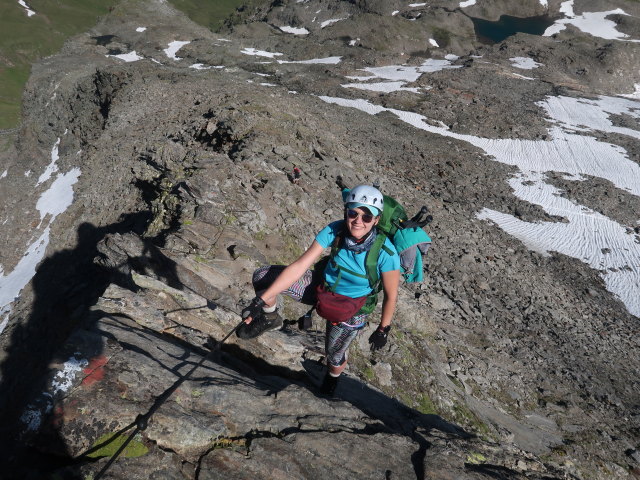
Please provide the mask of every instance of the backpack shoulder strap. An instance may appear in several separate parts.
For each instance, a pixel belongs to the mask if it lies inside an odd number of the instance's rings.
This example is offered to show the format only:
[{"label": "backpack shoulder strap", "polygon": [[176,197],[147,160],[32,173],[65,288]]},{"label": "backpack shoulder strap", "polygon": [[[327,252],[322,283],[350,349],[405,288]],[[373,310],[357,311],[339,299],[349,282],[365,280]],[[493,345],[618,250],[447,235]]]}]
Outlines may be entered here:
[{"label": "backpack shoulder strap", "polygon": [[[333,284],[329,289],[330,291],[335,292],[340,282],[342,276],[342,272],[345,271],[353,275],[358,276],[365,278],[364,276],[356,272],[350,270],[337,264],[334,258],[335,258],[339,251],[343,243],[346,234],[345,230],[346,226],[342,221],[339,231],[331,245],[331,251],[329,257],[329,261],[332,265],[338,272],[336,280]],[[325,281],[325,287],[326,285],[326,279]]]},{"label": "backpack shoulder strap", "polygon": [[393,250],[388,247],[383,243],[381,249],[385,251],[389,256],[392,256],[396,254]]},{"label": "backpack shoulder strap", "polygon": [[340,227],[339,231],[336,235],[331,245],[330,258],[332,261],[337,254],[340,248],[345,235],[344,231],[345,227],[344,221],[342,221]]},{"label": "backpack shoulder strap", "polygon": [[387,238],[385,234],[379,231],[377,236],[373,244],[367,253],[365,260],[365,269],[369,280],[370,286],[374,292],[380,291],[382,286],[378,272],[378,262],[381,250],[384,250],[387,254],[392,255],[395,253],[384,244]]}]

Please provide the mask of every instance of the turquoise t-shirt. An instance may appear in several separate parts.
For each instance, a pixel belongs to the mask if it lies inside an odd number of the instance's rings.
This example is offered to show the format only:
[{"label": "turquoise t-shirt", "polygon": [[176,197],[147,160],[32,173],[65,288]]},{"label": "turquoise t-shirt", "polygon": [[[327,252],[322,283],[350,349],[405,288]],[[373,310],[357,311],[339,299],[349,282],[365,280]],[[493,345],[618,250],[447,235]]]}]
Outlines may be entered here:
[{"label": "turquoise t-shirt", "polygon": [[[352,298],[356,298],[368,295],[371,291],[366,274],[365,264],[366,252],[357,253],[341,248],[336,255],[334,259],[337,264],[366,277],[362,278],[343,271],[335,292]],[[344,221],[337,221],[330,224],[319,232],[315,239],[324,249],[331,246],[334,240],[341,230]],[[381,273],[400,269],[399,254],[390,255],[382,248],[378,259],[378,273],[381,278]],[[329,261],[325,270],[325,279],[329,285],[333,285],[337,279],[338,271]],[[391,252],[397,252],[388,237],[385,241],[385,245]]]}]

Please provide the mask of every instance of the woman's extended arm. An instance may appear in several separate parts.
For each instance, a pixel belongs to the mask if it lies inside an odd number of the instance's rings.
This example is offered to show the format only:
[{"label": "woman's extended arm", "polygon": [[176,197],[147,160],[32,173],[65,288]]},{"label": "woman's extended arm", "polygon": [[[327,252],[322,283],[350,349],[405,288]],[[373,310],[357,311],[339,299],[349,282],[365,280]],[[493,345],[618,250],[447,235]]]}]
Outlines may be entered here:
[{"label": "woman's extended arm", "polygon": [[296,260],[284,269],[270,287],[260,295],[268,306],[274,306],[277,295],[291,286],[296,281],[301,278],[304,273],[313,265],[323,252],[324,249],[315,239],[311,246]]},{"label": "woman's extended arm", "polygon": [[382,308],[382,312],[380,326],[382,328],[389,326],[391,323],[393,315],[395,311],[398,296],[398,292],[400,277],[400,271],[398,270],[387,271],[382,273],[382,277],[384,296]]}]

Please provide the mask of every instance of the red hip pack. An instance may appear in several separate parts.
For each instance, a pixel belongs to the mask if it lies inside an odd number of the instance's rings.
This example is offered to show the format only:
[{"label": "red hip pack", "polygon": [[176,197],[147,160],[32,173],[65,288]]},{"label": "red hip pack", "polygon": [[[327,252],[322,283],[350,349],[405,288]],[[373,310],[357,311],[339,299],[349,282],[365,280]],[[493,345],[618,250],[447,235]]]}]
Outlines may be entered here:
[{"label": "red hip pack", "polygon": [[337,324],[348,320],[358,313],[365,303],[368,297],[366,296],[355,298],[350,297],[339,294],[326,289],[322,283],[316,289],[317,298],[316,305],[316,311],[321,317],[333,324]]}]

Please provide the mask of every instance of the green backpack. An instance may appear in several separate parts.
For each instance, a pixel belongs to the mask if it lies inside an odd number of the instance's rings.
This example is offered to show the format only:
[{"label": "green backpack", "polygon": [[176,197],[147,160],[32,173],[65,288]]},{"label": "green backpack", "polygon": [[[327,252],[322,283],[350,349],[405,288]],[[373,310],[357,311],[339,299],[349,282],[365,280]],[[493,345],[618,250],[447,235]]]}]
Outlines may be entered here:
[{"label": "green backpack", "polygon": [[[384,249],[387,254],[400,256],[401,273],[407,283],[419,282],[423,279],[422,264],[422,255],[426,253],[431,244],[431,239],[422,228],[431,221],[431,216],[423,217],[427,214],[426,206],[415,216],[410,221],[404,208],[398,201],[391,197],[383,194],[383,211],[377,226],[378,235],[366,255],[365,261],[366,277],[372,290],[358,314],[370,314],[376,307],[379,293],[383,287],[381,279],[378,273],[378,262],[380,251]],[[338,235],[332,245],[328,261],[332,261],[340,248],[343,236]],[[397,251],[393,251],[384,244],[388,237]],[[345,188],[342,192],[343,199],[345,199],[350,190]],[[354,275],[362,277],[364,276],[352,271],[348,272]],[[338,266],[339,271],[345,268]]]}]

